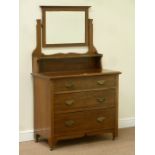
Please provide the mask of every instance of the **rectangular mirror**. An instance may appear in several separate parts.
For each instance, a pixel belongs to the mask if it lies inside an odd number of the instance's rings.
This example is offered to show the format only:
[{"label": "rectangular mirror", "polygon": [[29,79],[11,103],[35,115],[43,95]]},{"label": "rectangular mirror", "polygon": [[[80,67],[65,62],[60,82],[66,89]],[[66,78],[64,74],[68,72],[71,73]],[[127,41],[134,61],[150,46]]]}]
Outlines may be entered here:
[{"label": "rectangular mirror", "polygon": [[43,47],[49,47],[76,46],[86,46],[88,43],[88,8],[90,7],[82,7],[78,6],[74,7],[63,6],[59,7],[55,6],[42,6],[42,12],[43,24],[42,35]]}]

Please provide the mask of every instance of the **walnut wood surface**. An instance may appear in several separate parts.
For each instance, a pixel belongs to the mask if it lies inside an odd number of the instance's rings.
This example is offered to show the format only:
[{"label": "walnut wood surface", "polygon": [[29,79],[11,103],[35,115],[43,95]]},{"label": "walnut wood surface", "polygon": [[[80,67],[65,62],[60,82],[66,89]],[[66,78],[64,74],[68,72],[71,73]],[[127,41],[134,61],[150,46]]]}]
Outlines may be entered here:
[{"label": "walnut wood surface", "polygon": [[102,88],[106,88],[115,87],[115,82],[116,84],[115,77],[116,76],[110,75],[105,75],[107,76],[102,76],[86,77],[69,78],[65,79],[58,79],[54,81],[54,88],[56,92],[63,91],[76,90],[91,89]]},{"label": "walnut wood surface", "polygon": [[97,69],[101,68],[101,60],[100,62],[101,57],[100,55],[97,57],[92,56],[87,57],[83,56],[76,57],[72,58],[74,57],[56,58],[39,58],[37,63],[38,63],[39,68],[39,72],[67,72],[76,70],[77,71],[86,71],[92,69]]},{"label": "walnut wood surface", "polygon": [[[99,111],[94,110],[81,112],[72,113],[55,115],[55,134],[60,136],[71,135],[75,133],[80,130],[84,134],[91,130],[100,129],[100,130],[105,129],[113,129],[114,127],[114,109],[109,109],[105,110],[97,110]],[[71,123],[68,125],[66,125],[66,123]],[[101,121],[98,121],[99,120]]]},{"label": "walnut wood surface", "polygon": [[52,106],[51,101],[49,97],[52,95],[50,90],[51,88],[50,86],[49,88],[50,81],[38,78],[34,78],[34,114],[35,114],[34,118],[34,122],[35,134],[37,134],[41,135],[46,138],[50,137],[51,135],[51,108]]},{"label": "walnut wood surface", "polygon": [[101,76],[112,75],[116,75],[116,76],[122,73],[118,71],[106,70],[108,69],[99,70],[101,69],[96,70],[90,69],[91,70],[83,71],[84,70],[80,71],[75,71],[75,70],[67,72],[50,72],[36,73],[32,73],[33,76],[40,78],[51,79],[51,80],[54,79],[71,78],[84,77],[92,77],[97,76],[95,77]]},{"label": "walnut wood surface", "polygon": [[112,89],[104,90],[87,91],[83,92],[82,91],[77,93],[72,93],[64,94],[54,95],[55,100],[54,105],[55,109],[54,112],[56,113],[60,113],[82,111],[86,109],[92,108],[96,108],[100,109],[103,108],[107,108],[115,106],[115,98],[114,98],[116,94],[115,88]]},{"label": "walnut wood surface", "polygon": [[[87,130],[102,129],[112,129],[114,128],[114,124],[115,116],[114,117],[115,109],[113,108],[107,108],[109,109],[101,110],[103,109],[97,110],[87,111],[86,123],[87,125]],[[98,121],[99,120],[101,121]]]}]

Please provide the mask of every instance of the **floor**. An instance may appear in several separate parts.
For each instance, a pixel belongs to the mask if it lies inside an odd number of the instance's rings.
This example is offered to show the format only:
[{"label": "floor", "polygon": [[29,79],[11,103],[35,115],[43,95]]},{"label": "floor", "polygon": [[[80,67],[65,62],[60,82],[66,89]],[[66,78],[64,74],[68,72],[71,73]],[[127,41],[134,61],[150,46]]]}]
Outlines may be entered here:
[{"label": "floor", "polygon": [[124,129],[120,129],[118,138],[116,138],[113,142],[111,135],[97,136],[78,138],[79,139],[61,141],[57,143],[56,148],[52,151],[51,152],[46,141],[42,141],[38,143],[36,143],[33,141],[21,142],[19,145],[20,150],[19,151],[19,155],[134,155],[135,143],[135,137],[134,132],[135,134],[134,128],[128,128]]}]

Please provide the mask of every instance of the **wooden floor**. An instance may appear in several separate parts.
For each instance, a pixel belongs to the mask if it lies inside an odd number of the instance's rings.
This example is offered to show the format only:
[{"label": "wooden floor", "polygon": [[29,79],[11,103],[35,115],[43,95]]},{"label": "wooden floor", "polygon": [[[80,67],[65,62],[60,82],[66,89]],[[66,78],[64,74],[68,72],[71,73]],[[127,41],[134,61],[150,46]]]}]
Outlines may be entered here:
[{"label": "wooden floor", "polygon": [[135,142],[134,129],[135,128],[128,128],[124,129],[120,129],[119,132],[119,137],[117,138],[113,141],[111,135],[87,137],[71,140],[67,140],[59,142],[58,143],[56,147],[53,151],[50,151],[50,150],[46,141],[41,141],[43,142],[36,143],[33,141],[21,142],[20,145],[20,155],[134,155]]}]

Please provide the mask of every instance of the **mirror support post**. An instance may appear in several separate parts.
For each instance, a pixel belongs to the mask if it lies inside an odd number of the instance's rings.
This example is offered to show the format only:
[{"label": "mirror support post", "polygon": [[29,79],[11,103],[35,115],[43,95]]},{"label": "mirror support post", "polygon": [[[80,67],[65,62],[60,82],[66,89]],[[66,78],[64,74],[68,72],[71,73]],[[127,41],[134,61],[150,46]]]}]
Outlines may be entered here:
[{"label": "mirror support post", "polygon": [[88,19],[88,39],[89,37],[88,44],[88,53],[91,54],[96,54],[97,52],[97,51],[94,46],[93,43],[93,19]]},{"label": "mirror support post", "polygon": [[36,31],[36,47],[32,54],[32,65],[33,73],[38,73],[39,72],[38,59],[43,55],[41,51],[41,47],[42,49],[41,44],[41,28],[42,24],[41,26],[41,20],[39,19],[37,20]]},{"label": "mirror support post", "polygon": [[33,53],[33,56],[38,56],[38,57],[42,55],[41,50],[41,27],[42,29],[41,20],[39,19],[37,19],[36,32],[36,48]]}]

